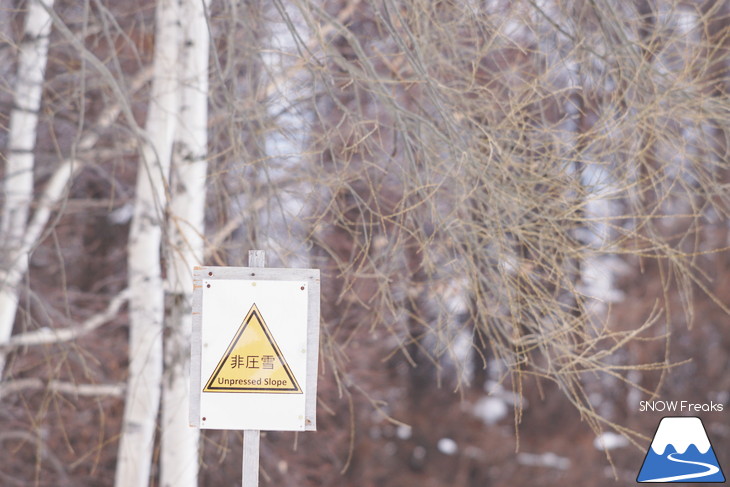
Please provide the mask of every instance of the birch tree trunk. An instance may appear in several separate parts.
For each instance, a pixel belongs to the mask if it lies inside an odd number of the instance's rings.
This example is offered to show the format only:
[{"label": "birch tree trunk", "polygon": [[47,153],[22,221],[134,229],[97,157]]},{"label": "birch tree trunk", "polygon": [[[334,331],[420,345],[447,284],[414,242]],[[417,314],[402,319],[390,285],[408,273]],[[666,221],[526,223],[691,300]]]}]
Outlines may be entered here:
[{"label": "birch tree trunk", "polygon": [[[23,238],[26,232],[30,206],[33,196],[34,174],[34,151],[37,131],[38,115],[41,99],[51,26],[51,21],[47,12],[37,1],[31,1],[28,8],[18,62],[18,74],[15,91],[14,107],[10,115],[8,153],[3,184],[4,203],[0,225],[0,249],[2,253],[3,267],[0,273],[0,343],[6,343],[11,335],[18,304],[18,286],[27,268],[28,255],[23,250]],[[4,355],[0,355],[0,377],[5,365]],[[54,0],[46,0],[47,8],[52,8]]]},{"label": "birch tree trunk", "polygon": [[190,338],[192,330],[191,304],[193,287],[192,266],[203,264],[207,160],[208,70],[209,42],[205,11],[209,1],[201,0],[182,0],[183,36],[180,119],[175,138],[176,142],[171,178],[171,205],[168,230],[172,245],[169,253],[167,274],[169,295],[167,301],[165,356],[165,378],[163,382],[163,394],[160,485],[164,487],[197,487],[199,429],[190,427],[188,419]]},{"label": "birch tree trunk", "polygon": [[177,0],[159,0],[157,4],[152,88],[145,130],[148,140],[144,145],[137,177],[135,205],[131,226],[128,255],[128,273],[130,296],[130,315],[129,374],[116,474],[116,487],[135,487],[148,485],[154,444],[154,434],[159,407],[163,360],[162,353],[162,327],[164,312],[164,294],[160,260],[160,247],[162,243],[162,228],[166,205],[166,190],[178,105],[177,62],[179,38],[179,9]]}]

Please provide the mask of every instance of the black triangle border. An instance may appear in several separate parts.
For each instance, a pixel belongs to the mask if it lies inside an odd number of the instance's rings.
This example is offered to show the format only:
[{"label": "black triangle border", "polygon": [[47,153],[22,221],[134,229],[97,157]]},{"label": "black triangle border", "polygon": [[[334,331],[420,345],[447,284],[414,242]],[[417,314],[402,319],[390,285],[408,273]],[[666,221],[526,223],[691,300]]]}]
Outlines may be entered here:
[{"label": "black triangle border", "polygon": [[[224,392],[242,393],[240,392],[253,393],[303,394],[303,392],[284,357],[264,320],[258,308],[254,302],[253,304],[223,355],[210,378],[203,389],[203,392],[219,393]],[[266,337],[283,366],[286,373],[294,387],[290,388],[250,387],[222,387],[214,386],[215,381],[250,322],[254,316],[256,316]]]}]

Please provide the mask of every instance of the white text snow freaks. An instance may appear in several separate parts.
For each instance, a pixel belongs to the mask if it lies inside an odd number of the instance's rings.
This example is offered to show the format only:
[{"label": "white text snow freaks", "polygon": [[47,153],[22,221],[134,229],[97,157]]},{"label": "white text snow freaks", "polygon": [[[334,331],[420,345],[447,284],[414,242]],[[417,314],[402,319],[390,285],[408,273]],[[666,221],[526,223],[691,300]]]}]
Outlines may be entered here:
[{"label": "white text snow freaks", "polygon": [[661,401],[640,401],[639,406],[639,411],[642,412],[650,411],[667,412],[722,412],[724,407],[723,403],[715,403],[711,401],[710,403],[693,403],[685,400],[679,401],[675,400],[671,401]]}]

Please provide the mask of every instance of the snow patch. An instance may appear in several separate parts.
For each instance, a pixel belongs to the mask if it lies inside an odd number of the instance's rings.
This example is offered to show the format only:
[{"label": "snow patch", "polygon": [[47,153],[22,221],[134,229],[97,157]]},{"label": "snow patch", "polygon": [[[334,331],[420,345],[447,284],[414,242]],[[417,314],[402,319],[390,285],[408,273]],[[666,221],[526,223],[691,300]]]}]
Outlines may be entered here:
[{"label": "snow patch", "polygon": [[508,415],[509,408],[503,399],[494,397],[485,397],[480,399],[475,403],[472,411],[474,415],[488,425],[496,423]]},{"label": "snow patch", "polygon": [[404,440],[410,439],[412,435],[412,427],[409,426],[404,424],[402,424],[397,427],[396,431],[396,435],[399,439]]},{"label": "snow patch", "polygon": [[593,444],[596,449],[602,451],[608,451],[629,446],[629,441],[624,436],[611,432],[605,432],[596,437]]},{"label": "snow patch", "polygon": [[517,459],[520,464],[527,466],[554,468],[560,470],[567,470],[572,465],[568,458],[558,456],[557,454],[550,452],[542,454],[519,453]]},{"label": "snow patch", "polygon": [[458,451],[458,446],[456,442],[452,439],[448,438],[442,438],[437,442],[437,447],[440,452],[446,455],[455,455]]}]

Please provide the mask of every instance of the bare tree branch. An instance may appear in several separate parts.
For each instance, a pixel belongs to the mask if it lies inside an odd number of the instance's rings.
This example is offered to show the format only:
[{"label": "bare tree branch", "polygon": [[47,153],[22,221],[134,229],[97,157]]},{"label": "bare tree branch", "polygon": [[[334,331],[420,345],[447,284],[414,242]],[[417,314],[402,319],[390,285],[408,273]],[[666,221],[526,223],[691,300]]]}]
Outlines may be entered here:
[{"label": "bare tree branch", "polygon": [[86,319],[79,326],[70,328],[43,328],[13,336],[6,345],[0,346],[0,350],[4,352],[21,347],[54,344],[71,341],[88,334],[102,326],[118,316],[119,311],[124,304],[128,301],[130,293],[128,289],[125,289],[109,301],[109,305],[104,311]]}]

